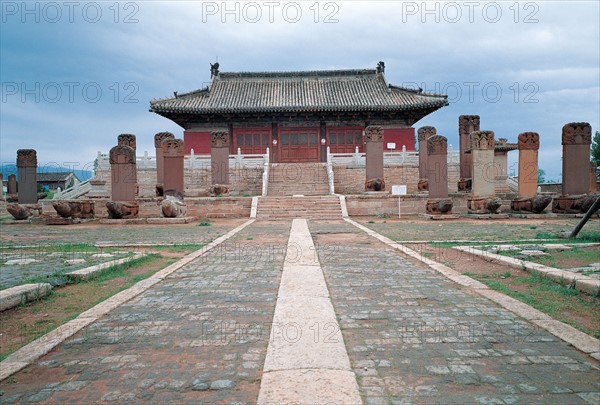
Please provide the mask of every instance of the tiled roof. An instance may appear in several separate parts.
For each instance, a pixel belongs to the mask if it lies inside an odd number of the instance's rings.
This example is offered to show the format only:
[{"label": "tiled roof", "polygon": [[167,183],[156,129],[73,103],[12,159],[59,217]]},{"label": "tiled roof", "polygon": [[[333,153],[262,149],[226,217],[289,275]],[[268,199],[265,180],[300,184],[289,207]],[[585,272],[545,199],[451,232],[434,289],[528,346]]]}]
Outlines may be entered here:
[{"label": "tiled roof", "polygon": [[72,172],[38,172],[37,175],[37,181],[40,182],[53,182],[66,181],[69,177],[69,176],[73,174]]},{"label": "tiled roof", "polygon": [[448,104],[446,95],[423,93],[419,90],[409,89],[391,85],[386,82],[384,75],[373,69],[358,70],[309,71],[293,72],[261,72],[221,73],[214,77],[210,87],[183,94],[179,94],[174,98],[154,100],[150,102],[151,111],[158,113],[208,114],[227,113],[286,112],[326,112],[347,111],[351,112],[384,111],[403,111],[417,109],[431,109],[435,110]]}]

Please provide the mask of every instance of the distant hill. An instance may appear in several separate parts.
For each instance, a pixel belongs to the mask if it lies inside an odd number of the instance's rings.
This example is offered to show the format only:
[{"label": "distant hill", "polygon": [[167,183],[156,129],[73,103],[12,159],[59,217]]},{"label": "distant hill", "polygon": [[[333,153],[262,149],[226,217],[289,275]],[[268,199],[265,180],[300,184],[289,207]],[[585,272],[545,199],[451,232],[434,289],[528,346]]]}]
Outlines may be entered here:
[{"label": "distant hill", "polygon": [[[68,168],[64,167],[46,166],[38,167],[38,173],[43,173],[66,172],[73,172],[81,182],[89,179],[93,177],[93,172],[88,170],[82,170],[78,169],[72,170]],[[3,179],[6,180],[10,174],[15,174],[18,181],[18,176],[17,167],[14,165],[8,165],[1,167],[0,171],[3,175]]]}]

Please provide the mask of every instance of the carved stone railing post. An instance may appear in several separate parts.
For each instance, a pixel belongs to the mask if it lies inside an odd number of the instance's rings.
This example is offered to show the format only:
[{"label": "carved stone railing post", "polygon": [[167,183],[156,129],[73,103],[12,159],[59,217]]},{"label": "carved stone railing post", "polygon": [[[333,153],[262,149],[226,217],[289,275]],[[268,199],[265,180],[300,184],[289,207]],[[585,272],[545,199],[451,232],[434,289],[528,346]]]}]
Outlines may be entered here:
[{"label": "carved stone railing post", "polygon": [[431,126],[425,126],[418,129],[419,155],[418,157],[419,161],[419,178],[418,182],[417,187],[419,191],[424,191],[428,190],[427,174],[428,172],[428,145],[427,140],[432,136],[436,135],[436,128]]},{"label": "carved stone railing post", "polygon": [[18,182],[18,200],[20,204],[36,204],[38,200],[37,197],[37,152],[33,149],[18,149],[17,154]]},{"label": "carved stone railing post", "polygon": [[459,118],[459,147],[460,169],[460,178],[458,184],[458,190],[467,192],[471,189],[472,169],[472,155],[467,152],[471,145],[470,134],[480,130],[480,117],[477,115],[461,115]]},{"label": "carved stone railing post", "polygon": [[472,176],[472,193],[470,197],[467,201],[468,207],[470,213],[481,214],[496,213],[501,204],[499,199],[495,198],[495,176],[496,172],[494,164],[494,156],[495,140],[493,131],[476,131],[471,133],[470,138],[471,142],[470,145]]},{"label": "carved stone railing post", "polygon": [[136,136],[132,134],[119,134],[117,138],[117,146],[127,146],[131,147],[135,152],[136,148]]},{"label": "carved stone railing post", "polygon": [[[138,188],[137,179],[137,170],[135,149],[130,146],[126,146],[123,141],[123,145],[118,145],[112,148],[109,153],[109,159],[111,166],[111,200],[106,204],[110,218],[117,219],[121,219],[134,218],[138,216],[139,207],[136,201],[136,196]],[[126,138],[120,138],[119,142],[126,139],[135,142],[135,138],[128,137]]]},{"label": "carved stone railing post", "polygon": [[447,139],[440,135],[431,135],[422,145],[420,142],[419,153],[427,154],[427,170],[423,173],[427,176],[429,189],[429,198],[426,204],[426,212],[431,215],[452,214],[452,202],[448,197],[448,176],[447,153]]},{"label": "carved stone railing post", "polygon": [[563,158],[562,161],[562,195],[558,198],[554,199],[552,211],[556,213],[585,213],[593,203],[596,197],[587,195],[590,189],[590,147],[592,135],[592,129],[590,124],[586,122],[574,122],[563,125],[562,132]]},{"label": "carved stone railing post", "polygon": [[157,178],[156,185],[156,196],[163,196],[164,194],[163,179],[164,175],[163,156],[163,149],[162,142],[167,139],[175,139],[175,137],[172,133],[168,132],[160,132],[154,135],[154,144],[156,152],[156,174]]},{"label": "carved stone railing post", "polygon": [[366,173],[365,190],[370,191],[385,191],[383,152],[383,144],[384,132],[382,126],[369,126],[365,128],[364,135],[366,155]]},{"label": "carved stone railing post", "polygon": [[211,195],[219,195],[228,194],[229,190],[229,159],[230,135],[228,131],[213,131],[211,134],[210,144],[211,142]]},{"label": "carved stone railing post", "polygon": [[518,165],[518,198],[511,201],[511,209],[518,212],[524,212],[541,213],[548,205],[552,199],[548,196],[538,196],[538,160],[539,138],[538,133],[532,132],[526,132],[519,134],[518,139],[519,160]]}]

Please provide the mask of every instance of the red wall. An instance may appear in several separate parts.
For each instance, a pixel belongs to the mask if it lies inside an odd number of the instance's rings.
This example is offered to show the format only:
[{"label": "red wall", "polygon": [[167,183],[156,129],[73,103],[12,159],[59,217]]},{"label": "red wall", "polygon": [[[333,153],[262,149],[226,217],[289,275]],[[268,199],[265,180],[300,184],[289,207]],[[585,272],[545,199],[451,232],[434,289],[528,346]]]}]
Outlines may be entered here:
[{"label": "red wall", "polygon": [[184,142],[185,154],[189,156],[191,149],[194,149],[194,155],[206,154],[211,154],[210,141],[210,132],[200,132],[184,131]]},{"label": "red wall", "polygon": [[415,132],[414,128],[385,128],[384,131],[384,150],[388,151],[387,147],[387,143],[395,143],[396,147],[394,151],[402,151],[402,146],[405,145],[407,151],[415,151]]}]

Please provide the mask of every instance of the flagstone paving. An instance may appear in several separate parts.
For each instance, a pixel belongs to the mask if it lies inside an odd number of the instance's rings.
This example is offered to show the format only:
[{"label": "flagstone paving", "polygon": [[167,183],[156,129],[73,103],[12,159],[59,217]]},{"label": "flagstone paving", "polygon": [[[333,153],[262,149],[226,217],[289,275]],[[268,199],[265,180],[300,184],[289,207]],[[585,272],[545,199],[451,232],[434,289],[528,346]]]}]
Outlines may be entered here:
[{"label": "flagstone paving", "polygon": [[[600,368],[597,362],[545,331],[534,327],[496,304],[453,283],[421,263],[409,261],[399,253],[346,222],[309,221],[309,228],[363,401],[368,404],[443,403],[541,403],[598,404],[600,400]],[[204,257],[194,261],[77,334],[35,363],[2,382],[0,402],[80,403],[113,402],[255,404],[258,395],[291,221],[256,222]],[[340,334],[328,325],[313,326],[309,332],[326,341]]]},{"label": "flagstone paving", "polygon": [[20,402],[75,403],[119,402],[182,403],[255,403],[257,397],[290,226],[289,221],[270,224],[253,224],[213,250],[207,256],[192,262],[157,285],[126,303],[73,337],[31,366],[2,382],[2,403]]},{"label": "flagstone paving", "polygon": [[535,327],[488,300],[456,285],[425,266],[408,261],[395,251],[350,224],[310,222],[310,230],[317,245],[333,247],[327,251],[323,248],[318,255],[321,263],[364,402],[368,404],[417,404],[520,403],[597,404],[600,399],[600,369],[597,362],[545,331]]}]

